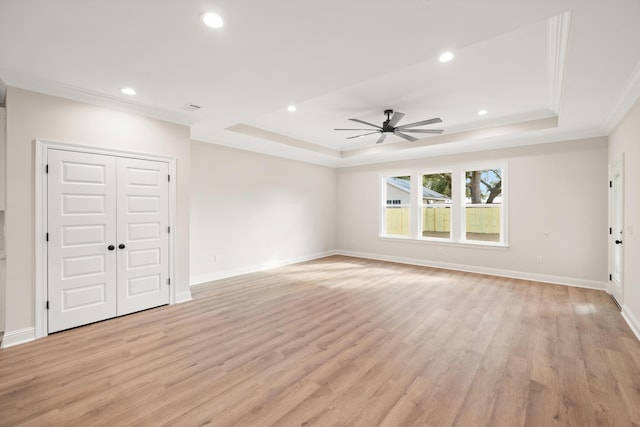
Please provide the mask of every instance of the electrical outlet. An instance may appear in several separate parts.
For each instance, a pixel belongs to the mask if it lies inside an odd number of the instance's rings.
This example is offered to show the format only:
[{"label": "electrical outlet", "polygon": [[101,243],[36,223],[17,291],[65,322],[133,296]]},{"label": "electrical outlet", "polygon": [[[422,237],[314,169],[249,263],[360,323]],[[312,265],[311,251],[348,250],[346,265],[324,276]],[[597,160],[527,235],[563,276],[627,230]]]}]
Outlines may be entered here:
[{"label": "electrical outlet", "polygon": [[537,256],[537,264],[543,264],[543,257],[541,256]]}]

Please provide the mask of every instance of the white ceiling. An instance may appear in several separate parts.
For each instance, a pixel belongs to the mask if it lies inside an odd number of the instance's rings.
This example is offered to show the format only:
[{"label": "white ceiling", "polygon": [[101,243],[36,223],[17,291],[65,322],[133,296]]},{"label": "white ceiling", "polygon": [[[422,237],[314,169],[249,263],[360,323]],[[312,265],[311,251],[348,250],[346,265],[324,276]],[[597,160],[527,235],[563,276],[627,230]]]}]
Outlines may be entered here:
[{"label": "white ceiling", "polygon": [[[640,93],[640,3],[636,0],[543,0],[526,2],[509,0],[404,0],[396,2],[373,0],[274,1],[114,0],[0,0],[0,77],[6,84],[191,125],[192,138],[336,167],[418,156],[536,143],[606,134]],[[410,143],[393,136],[376,146],[377,135],[351,140],[345,138],[358,133],[333,131],[337,127],[362,127],[346,120],[351,117],[381,124],[385,108],[406,113],[402,124],[440,116],[445,133]],[[208,9],[222,14],[226,25],[220,30],[207,29],[198,19]],[[440,64],[437,56],[446,49],[455,52],[454,61]],[[133,99],[118,92],[122,86],[132,86],[139,92]],[[204,107],[192,113],[182,108],[190,102]],[[298,107],[294,114],[285,109],[290,103]],[[476,115],[482,107],[490,112],[483,117]]]}]

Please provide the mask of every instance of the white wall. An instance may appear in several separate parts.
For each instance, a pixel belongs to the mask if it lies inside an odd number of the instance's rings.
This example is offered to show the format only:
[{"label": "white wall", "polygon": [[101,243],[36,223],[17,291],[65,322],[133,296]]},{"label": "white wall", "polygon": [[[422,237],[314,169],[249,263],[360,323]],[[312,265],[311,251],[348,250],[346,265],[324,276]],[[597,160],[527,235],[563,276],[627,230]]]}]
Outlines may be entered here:
[{"label": "white wall", "polygon": [[[338,175],[338,249],[345,253],[445,267],[585,286],[603,288],[607,274],[607,151],[606,138],[592,139],[440,157],[418,159],[340,169]],[[386,173],[400,173],[433,169],[486,160],[506,160],[508,164],[508,231],[510,248],[506,249],[483,248],[449,244],[392,241],[379,238],[380,175]],[[543,256],[543,264],[537,264],[537,256]]]},{"label": "white wall", "polygon": [[624,290],[623,313],[640,339],[640,262],[640,241],[638,237],[640,233],[640,101],[637,102],[609,136],[609,162],[614,163],[624,154],[624,215],[625,229],[623,235],[623,274]]},{"label": "white wall", "polygon": [[9,87],[7,93],[7,171],[6,248],[7,260],[6,271],[7,335],[21,333],[26,339],[35,322],[34,305],[35,262],[34,233],[35,224],[34,165],[34,139],[71,143],[88,146],[175,157],[177,161],[176,266],[176,284],[178,293],[189,293],[189,178],[190,148],[189,131],[187,127],[28,91]]},{"label": "white wall", "polygon": [[194,284],[319,256],[335,249],[336,171],[330,168],[194,141],[191,147],[191,280]]}]

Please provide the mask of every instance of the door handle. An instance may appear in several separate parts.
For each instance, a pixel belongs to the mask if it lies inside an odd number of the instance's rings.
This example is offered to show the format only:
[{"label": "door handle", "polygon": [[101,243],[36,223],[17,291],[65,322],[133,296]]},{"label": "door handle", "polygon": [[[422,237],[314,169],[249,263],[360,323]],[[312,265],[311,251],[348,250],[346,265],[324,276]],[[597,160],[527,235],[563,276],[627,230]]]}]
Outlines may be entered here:
[{"label": "door handle", "polygon": [[622,240],[615,240],[615,244],[619,245],[622,244]]},{"label": "door handle", "polygon": [[119,244],[118,248],[121,249],[125,249],[126,245],[125,247],[125,244],[121,244],[123,243]]},{"label": "door handle", "polygon": [[115,249],[115,246],[113,245],[109,245],[107,249],[111,251]]}]

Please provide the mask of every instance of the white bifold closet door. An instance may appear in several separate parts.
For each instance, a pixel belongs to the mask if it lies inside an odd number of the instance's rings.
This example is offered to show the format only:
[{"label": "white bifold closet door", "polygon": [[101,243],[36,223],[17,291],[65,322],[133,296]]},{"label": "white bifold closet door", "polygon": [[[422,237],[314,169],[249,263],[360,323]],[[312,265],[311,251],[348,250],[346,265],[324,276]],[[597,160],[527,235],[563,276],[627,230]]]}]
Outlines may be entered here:
[{"label": "white bifold closet door", "polygon": [[54,332],[169,303],[168,218],[168,163],[52,149],[48,153],[47,188],[48,200],[47,228],[48,232],[48,331]]}]

